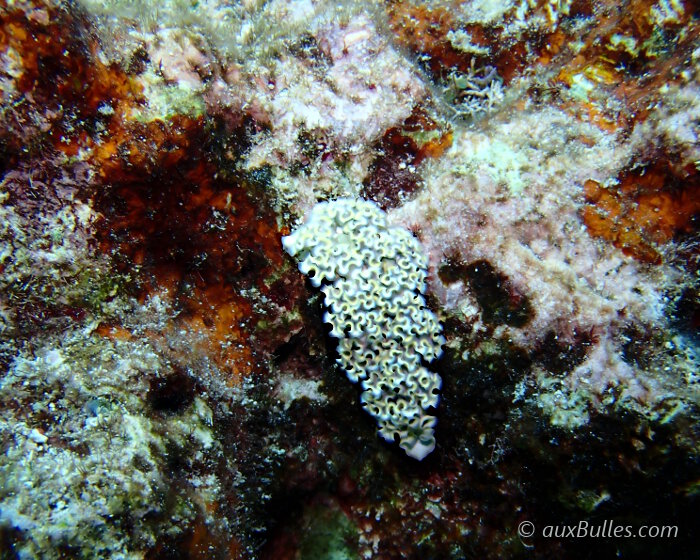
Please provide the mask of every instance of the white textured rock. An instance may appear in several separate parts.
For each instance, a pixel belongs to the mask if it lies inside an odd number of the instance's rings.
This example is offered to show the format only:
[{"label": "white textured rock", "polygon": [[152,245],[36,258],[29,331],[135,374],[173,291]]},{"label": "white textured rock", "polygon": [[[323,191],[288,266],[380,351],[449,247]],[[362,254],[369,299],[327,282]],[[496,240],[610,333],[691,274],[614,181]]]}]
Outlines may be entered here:
[{"label": "white textured rock", "polygon": [[339,339],[337,361],[352,382],[361,382],[363,389],[361,400],[366,411],[376,418],[381,436],[392,442],[396,439],[409,456],[421,460],[435,448],[434,429],[437,419],[426,411],[438,404],[441,378],[422,365],[439,357],[444,340],[438,320],[426,306],[424,298],[427,262],[419,242],[406,229],[388,225],[386,214],[372,202],[348,199],[318,203],[311,212],[307,222],[282,240],[285,250],[299,260],[299,268],[324,293],[327,310],[323,319],[332,326],[331,335]]}]

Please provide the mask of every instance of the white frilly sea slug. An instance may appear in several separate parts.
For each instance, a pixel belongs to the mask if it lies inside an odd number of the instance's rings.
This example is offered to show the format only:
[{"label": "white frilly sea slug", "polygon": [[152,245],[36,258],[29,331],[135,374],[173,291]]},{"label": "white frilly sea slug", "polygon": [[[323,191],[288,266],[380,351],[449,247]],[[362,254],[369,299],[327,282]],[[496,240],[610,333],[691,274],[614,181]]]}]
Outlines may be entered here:
[{"label": "white frilly sea slug", "polygon": [[409,456],[421,460],[434,449],[436,418],[427,411],[438,404],[441,378],[425,366],[441,355],[444,342],[439,322],[426,305],[425,298],[427,260],[419,242],[405,229],[389,225],[386,214],[372,202],[348,199],[317,203],[304,224],[282,240],[285,250],[299,261],[299,269],[324,293],[326,310],[324,320],[332,326],[331,336],[338,338],[338,363],[353,383],[360,382],[363,389],[361,399],[364,409],[377,420],[380,436],[391,442],[397,441]]}]

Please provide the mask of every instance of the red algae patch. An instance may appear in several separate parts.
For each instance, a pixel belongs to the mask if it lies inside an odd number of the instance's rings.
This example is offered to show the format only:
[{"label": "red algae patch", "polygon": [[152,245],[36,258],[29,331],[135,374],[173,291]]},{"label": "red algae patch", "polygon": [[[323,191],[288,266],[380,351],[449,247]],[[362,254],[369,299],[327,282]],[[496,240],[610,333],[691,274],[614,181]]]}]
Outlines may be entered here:
[{"label": "red algae patch", "polygon": [[695,231],[694,220],[700,211],[700,181],[696,173],[687,177],[678,176],[673,172],[668,163],[662,162],[637,170],[622,173],[614,186],[605,187],[592,180],[588,180],[583,187],[587,203],[582,212],[583,220],[590,234],[610,242],[626,254],[644,262],[657,264],[661,262],[660,246],[678,235]]},{"label": "red algae patch", "polygon": [[[112,257],[117,272],[129,278],[140,300],[156,295],[167,300],[177,313],[164,332],[150,333],[150,337],[186,337],[185,345],[222,368],[231,385],[265,367],[265,360],[255,353],[273,351],[289,334],[278,329],[275,320],[296,302],[289,290],[301,293],[302,281],[288,282],[280,272],[283,262],[279,227],[274,214],[266,207],[264,194],[232,171],[249,138],[252,118],[240,112],[241,127],[231,125],[231,118],[178,114],[150,117],[138,65],[131,64],[126,68],[106,59],[81,12],[65,10],[39,3],[37,8],[0,11],[0,53],[8,63],[5,77],[7,104],[0,133],[1,160],[4,166],[33,158],[34,166],[49,157],[81,162],[91,179],[80,187],[79,197],[90,202],[101,218],[95,224],[99,249]],[[96,332],[114,340],[130,340],[129,330],[107,318]],[[258,328],[263,317],[266,328]]]},{"label": "red algae patch", "polygon": [[132,107],[143,102],[140,86],[118,64],[105,64],[97,55],[99,47],[97,41],[86,38],[85,23],[74,13],[51,7],[40,7],[28,12],[20,9],[0,14],[0,53],[13,62],[12,87],[23,96],[21,102],[14,103],[5,116],[7,121],[0,132],[0,137],[9,153],[19,153],[49,145],[71,157],[100,135],[98,131],[125,117]]},{"label": "red algae patch", "polygon": [[[171,151],[154,149],[161,162],[152,171],[146,163],[141,180],[127,158],[118,163],[104,167],[106,184],[96,199],[96,204],[103,217],[98,229],[102,249],[115,255],[123,272],[138,271],[142,297],[166,290],[179,312],[173,327],[204,336],[194,342],[208,356],[229,373],[234,384],[257,369],[261,361],[254,359],[249,337],[259,317],[254,315],[250,299],[241,294],[252,291],[262,296],[268,289],[265,280],[283,264],[278,231],[272,214],[256,201],[243,184],[219,177],[216,166],[204,160],[199,148],[204,128],[194,126],[186,142],[176,126],[156,128],[159,132],[173,130],[174,135],[159,134],[142,143],[149,147],[163,141],[171,146]],[[142,159],[141,150],[133,148],[129,153],[138,153],[139,163],[152,162],[151,158]],[[181,152],[177,145],[184,145],[190,148]]]},{"label": "red algae patch", "polygon": [[423,108],[416,108],[410,117],[400,126],[390,128],[384,134],[377,146],[378,155],[370,167],[370,172],[364,181],[361,197],[375,202],[384,210],[397,207],[418,190],[420,177],[419,166],[425,159],[437,159],[451,146],[453,137],[452,131],[431,118]]},{"label": "red algae patch", "polygon": [[[0,13],[0,52],[15,61],[10,94],[23,97],[6,112],[6,123],[0,131],[0,139],[7,164],[34,154],[57,153],[87,162],[95,179],[83,187],[79,196],[92,200],[101,217],[96,226],[100,250],[113,256],[117,271],[131,278],[141,301],[159,293],[178,311],[167,333],[150,334],[156,336],[185,333],[190,347],[222,368],[231,385],[264,367],[264,360],[256,359],[250,338],[261,316],[254,313],[252,301],[269,291],[274,282],[267,280],[283,263],[276,218],[240,178],[224,177],[228,160],[214,161],[216,124],[204,117],[178,114],[162,119],[144,119],[142,115],[146,103],[138,77],[115,63],[106,63],[80,14],[46,6],[27,11],[21,9]],[[122,325],[106,322],[96,331],[111,339],[130,338]],[[239,155],[238,139],[246,131],[226,130],[225,142],[234,146],[233,159]],[[278,344],[259,335],[271,348]]]}]

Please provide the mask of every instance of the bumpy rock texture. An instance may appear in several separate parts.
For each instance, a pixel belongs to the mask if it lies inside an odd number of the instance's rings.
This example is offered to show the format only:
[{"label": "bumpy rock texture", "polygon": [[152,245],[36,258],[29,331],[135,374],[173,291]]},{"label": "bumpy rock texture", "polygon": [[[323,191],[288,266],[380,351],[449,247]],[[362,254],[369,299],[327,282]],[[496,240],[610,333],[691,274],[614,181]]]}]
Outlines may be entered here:
[{"label": "bumpy rock texture", "polygon": [[405,229],[389,226],[386,215],[374,203],[360,200],[341,199],[316,205],[305,224],[282,240],[286,251],[299,259],[299,269],[310,277],[312,284],[324,292],[327,309],[323,319],[333,327],[329,335],[339,339],[337,363],[343,368],[352,382],[362,381],[362,405],[378,422],[380,435],[390,442],[396,439],[409,456],[421,460],[435,448],[434,429],[437,419],[425,411],[437,405],[441,379],[422,365],[440,356],[444,342],[438,321],[425,304],[424,297],[427,262],[419,242]]}]

